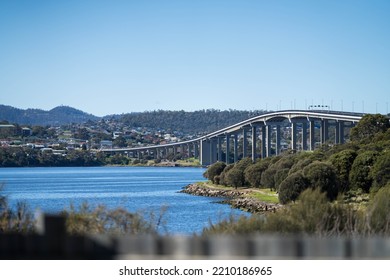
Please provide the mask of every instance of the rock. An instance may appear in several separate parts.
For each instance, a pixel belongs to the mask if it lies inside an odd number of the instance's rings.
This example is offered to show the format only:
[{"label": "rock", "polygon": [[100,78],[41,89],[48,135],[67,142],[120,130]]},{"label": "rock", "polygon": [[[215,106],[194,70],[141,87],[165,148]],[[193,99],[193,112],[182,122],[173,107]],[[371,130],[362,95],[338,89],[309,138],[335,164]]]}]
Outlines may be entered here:
[{"label": "rock", "polygon": [[199,186],[195,184],[191,184],[183,188],[180,192],[189,194],[193,195],[209,197],[218,197],[229,198],[221,203],[231,204],[231,207],[235,208],[252,213],[264,212],[269,211],[274,212],[282,206],[277,204],[266,203],[252,198],[244,197],[244,195],[248,193],[247,191],[231,190],[226,190],[207,188]]}]

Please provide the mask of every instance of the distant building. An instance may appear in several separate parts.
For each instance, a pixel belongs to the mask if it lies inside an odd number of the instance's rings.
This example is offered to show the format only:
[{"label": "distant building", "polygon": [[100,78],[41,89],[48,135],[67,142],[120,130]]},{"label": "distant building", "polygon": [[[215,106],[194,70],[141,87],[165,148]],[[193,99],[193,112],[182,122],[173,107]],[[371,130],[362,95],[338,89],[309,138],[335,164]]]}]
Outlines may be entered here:
[{"label": "distant building", "polygon": [[32,135],[32,129],[31,129],[27,127],[23,127],[22,130],[22,136],[24,137],[28,137]]},{"label": "distant building", "polygon": [[16,133],[16,127],[14,125],[10,124],[0,124],[0,132],[1,136],[5,137],[14,136]]},{"label": "distant building", "polygon": [[102,140],[100,143],[100,148],[103,149],[111,149],[113,146],[113,141],[107,140]]}]

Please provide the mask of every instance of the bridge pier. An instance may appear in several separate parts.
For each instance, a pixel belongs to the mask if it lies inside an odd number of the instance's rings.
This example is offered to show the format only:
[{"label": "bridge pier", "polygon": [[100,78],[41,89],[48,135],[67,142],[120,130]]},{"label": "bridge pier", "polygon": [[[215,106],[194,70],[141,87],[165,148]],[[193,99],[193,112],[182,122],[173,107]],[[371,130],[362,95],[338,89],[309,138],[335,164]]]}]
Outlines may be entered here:
[{"label": "bridge pier", "polygon": [[266,147],[267,137],[266,126],[264,125],[262,126],[261,127],[261,156],[262,158],[266,158],[267,156],[267,151]]},{"label": "bridge pier", "polygon": [[234,162],[235,164],[238,160],[238,135],[236,134],[235,133],[233,138],[234,140]]},{"label": "bridge pier", "polygon": [[257,132],[257,127],[254,125],[252,125],[252,161],[255,162],[257,158],[256,151]]},{"label": "bridge pier", "polygon": [[226,163],[227,165],[230,164],[230,135],[228,132],[226,135]]},{"label": "bridge pier", "polygon": [[247,156],[248,143],[247,138],[247,128],[244,127],[242,130],[243,138],[243,158],[246,158]]}]

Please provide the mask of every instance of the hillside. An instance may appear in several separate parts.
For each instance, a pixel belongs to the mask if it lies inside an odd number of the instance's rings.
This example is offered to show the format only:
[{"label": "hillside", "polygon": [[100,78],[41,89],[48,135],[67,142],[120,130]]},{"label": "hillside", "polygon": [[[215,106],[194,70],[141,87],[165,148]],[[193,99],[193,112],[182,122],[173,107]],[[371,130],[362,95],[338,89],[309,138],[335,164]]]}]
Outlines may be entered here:
[{"label": "hillside", "polygon": [[47,111],[39,109],[20,109],[12,107],[13,106],[0,105],[0,121],[7,121],[11,123],[15,123],[27,125],[58,125],[74,123],[81,123],[85,122],[89,120],[99,120],[100,118],[71,107],[65,106],[60,106],[56,107],[51,110]]},{"label": "hillside", "polygon": [[[225,110],[223,111],[212,109],[200,110],[192,112],[160,110],[106,116],[102,119],[110,120],[118,124],[122,124],[131,127],[140,127],[149,129],[153,131],[161,130],[166,131],[178,132],[186,134],[199,134],[208,133],[228,126],[243,120],[256,116],[265,112],[260,110],[253,111],[241,110]],[[24,110],[4,105],[0,105],[0,121],[7,121],[10,123],[17,123],[21,125],[59,125],[75,123],[84,123],[88,121],[99,121],[101,118],[95,116],[74,108],[66,106],[59,106],[47,111],[39,109],[28,109]]]},{"label": "hillside", "polygon": [[125,114],[120,116],[119,120],[125,124],[132,127],[144,127],[168,131],[178,131],[184,133],[194,134],[199,133],[208,133],[228,126],[243,120],[256,116],[265,112],[266,111],[226,110],[223,111],[212,109],[200,110],[192,112],[178,111],[169,111],[161,110],[138,113]]}]

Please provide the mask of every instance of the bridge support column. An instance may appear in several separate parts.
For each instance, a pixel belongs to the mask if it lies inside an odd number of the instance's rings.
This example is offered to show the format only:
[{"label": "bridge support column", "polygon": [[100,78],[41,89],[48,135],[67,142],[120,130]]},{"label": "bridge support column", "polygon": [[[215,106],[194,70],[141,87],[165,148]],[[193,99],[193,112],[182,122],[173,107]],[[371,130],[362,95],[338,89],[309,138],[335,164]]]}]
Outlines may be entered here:
[{"label": "bridge support column", "polygon": [[160,151],[160,149],[158,148],[156,148],[156,158],[159,159],[161,158]]},{"label": "bridge support column", "polygon": [[255,162],[257,157],[256,152],[256,147],[257,133],[256,128],[257,130],[256,126],[252,126],[252,161]]},{"label": "bridge support column", "polygon": [[298,150],[297,149],[297,123],[293,122],[292,122],[291,139],[291,149],[294,151]]},{"label": "bridge support column", "polygon": [[334,140],[335,144],[340,144],[340,131],[339,122],[336,122],[335,131],[335,138]]},{"label": "bridge support column", "polygon": [[218,161],[217,156],[217,139],[213,138],[211,139],[210,140],[210,144],[211,142],[210,149],[210,164],[213,164]]},{"label": "bridge support column", "polygon": [[267,151],[266,147],[267,139],[266,126],[262,126],[261,129],[261,136],[262,144],[261,142],[262,147],[262,151],[261,156],[262,158],[266,158],[267,156]]},{"label": "bridge support column", "polygon": [[276,125],[276,155],[279,155],[281,152],[281,130],[280,125]]},{"label": "bridge support column", "polygon": [[328,129],[328,124],[329,126],[328,120],[325,119],[321,121],[321,144],[325,144],[327,142],[329,138]]},{"label": "bridge support column", "polygon": [[266,157],[271,157],[272,155],[271,142],[272,144],[272,127],[271,125],[267,125],[266,128]]},{"label": "bridge support column", "polygon": [[199,157],[199,144],[195,142],[193,144],[194,153],[194,157],[197,158]]},{"label": "bridge support column", "polygon": [[338,125],[339,133],[339,143],[342,144],[345,142],[344,135],[344,131],[345,125],[344,121],[339,121]]},{"label": "bridge support column", "polygon": [[222,161],[222,138],[220,137],[216,138],[218,139],[218,152],[217,159],[218,161]]},{"label": "bridge support column", "polygon": [[206,166],[210,165],[210,140],[208,139],[204,140],[203,139],[200,143],[200,162],[202,166]]},{"label": "bridge support column", "polygon": [[306,151],[307,149],[308,151],[307,138],[308,140],[307,133],[307,128],[308,124],[307,122],[303,122],[302,125],[302,150]]},{"label": "bridge support column", "polygon": [[230,134],[226,134],[226,163],[227,165],[230,164]]},{"label": "bridge support column", "polygon": [[236,134],[234,134],[234,162],[235,164],[238,160],[238,135]]},{"label": "bridge support column", "polygon": [[242,131],[243,135],[243,158],[246,158],[247,156],[247,148],[248,144],[247,137],[247,129],[245,128],[244,127]]},{"label": "bridge support column", "polygon": [[314,151],[315,147],[315,122],[314,120],[310,120],[309,134],[310,148],[311,151]]}]

